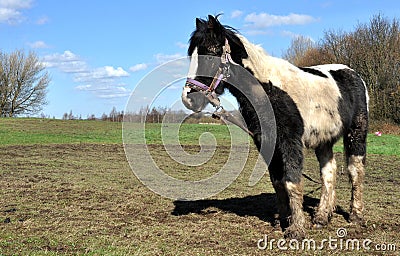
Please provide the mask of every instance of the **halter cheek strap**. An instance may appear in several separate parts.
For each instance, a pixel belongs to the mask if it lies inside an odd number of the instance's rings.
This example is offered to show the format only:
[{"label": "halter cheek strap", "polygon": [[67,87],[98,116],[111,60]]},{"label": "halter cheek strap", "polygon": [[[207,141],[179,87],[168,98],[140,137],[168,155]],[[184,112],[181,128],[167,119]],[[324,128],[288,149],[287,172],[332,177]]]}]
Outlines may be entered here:
[{"label": "halter cheek strap", "polygon": [[221,62],[224,64],[230,63],[234,65],[238,65],[238,64],[234,62],[230,55],[231,51],[229,43],[227,39],[225,37],[225,45],[223,47],[223,55],[221,57]]}]

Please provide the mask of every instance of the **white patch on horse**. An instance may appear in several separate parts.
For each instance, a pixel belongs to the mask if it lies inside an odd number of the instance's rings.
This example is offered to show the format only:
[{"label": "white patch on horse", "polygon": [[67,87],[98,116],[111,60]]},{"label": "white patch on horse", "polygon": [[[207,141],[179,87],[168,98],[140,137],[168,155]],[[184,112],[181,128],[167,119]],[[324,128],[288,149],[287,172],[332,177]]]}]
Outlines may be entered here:
[{"label": "white patch on horse", "polygon": [[191,90],[191,88],[187,86],[184,86],[182,93],[182,94],[181,98],[183,103],[186,107],[190,109],[192,108],[192,104],[191,99],[187,97],[187,95]]},{"label": "white patch on horse", "polygon": [[335,81],[327,71],[348,68],[347,66],[338,64],[317,66],[319,70],[328,76],[328,78],[322,77],[305,72],[285,60],[270,56],[259,46],[251,43],[241,35],[237,35],[242,42],[248,54],[248,58],[241,60],[245,68],[249,68],[260,82],[267,82],[271,81],[273,85],[286,92],[293,100],[296,104],[303,119],[304,125],[303,144],[307,147],[314,148],[322,143],[330,140],[340,134],[342,126],[342,122],[338,108],[338,104],[341,97],[340,91]]},{"label": "white patch on horse", "polygon": [[362,200],[363,190],[363,182],[365,173],[364,170],[364,166],[363,162],[364,156],[351,155],[348,159],[348,167],[347,167],[349,172],[352,185],[352,195],[351,210],[351,214],[355,214],[356,215],[361,216],[364,208],[363,199]]},{"label": "white patch on horse", "polygon": [[[347,66],[342,64],[325,64],[323,65],[319,65],[308,67],[309,68],[315,69],[321,72],[329,77],[333,79],[329,71],[335,71],[345,69],[349,69],[353,71],[355,71],[354,70]],[[367,110],[369,113],[369,96],[366,84],[364,80],[362,78],[361,80],[363,83],[365,90],[366,102],[367,106]]]},{"label": "white patch on horse", "polygon": [[[190,60],[190,64],[188,73],[187,77],[193,79],[197,76],[196,75],[198,67],[198,54],[197,47],[196,47],[193,52]],[[184,86],[181,97],[183,103],[187,108],[191,109],[193,108],[193,104],[191,99],[187,96],[188,94],[191,90],[191,88],[187,86]]]},{"label": "white patch on horse", "polygon": [[321,205],[320,203],[320,207],[324,208],[325,210],[331,214],[335,207],[335,201],[336,197],[335,193],[336,175],[336,171],[337,167],[336,162],[334,158],[333,158],[325,164],[326,165],[321,168],[321,176],[323,184],[321,185],[325,188],[322,189],[321,203],[322,202],[327,205]]},{"label": "white patch on horse", "polygon": [[367,108],[368,113],[369,111],[369,98],[370,100],[367,87],[365,82],[362,78],[362,81],[364,85],[365,89],[366,102]]},{"label": "white patch on horse", "polygon": [[187,77],[193,79],[196,77],[198,66],[198,52],[197,47],[196,47],[193,52],[191,56],[190,61],[189,71]]},{"label": "white patch on horse", "polygon": [[334,71],[345,69],[350,69],[349,67],[343,64],[326,64],[322,65],[319,65],[308,67],[311,68],[319,70],[325,74],[328,74],[325,72]]}]

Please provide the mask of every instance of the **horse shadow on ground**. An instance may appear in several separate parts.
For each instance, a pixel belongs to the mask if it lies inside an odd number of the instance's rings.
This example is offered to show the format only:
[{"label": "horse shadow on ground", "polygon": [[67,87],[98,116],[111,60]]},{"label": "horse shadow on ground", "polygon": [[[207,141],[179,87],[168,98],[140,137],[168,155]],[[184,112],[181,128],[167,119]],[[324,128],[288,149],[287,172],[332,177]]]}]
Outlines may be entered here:
[{"label": "horse shadow on ground", "polygon": [[[206,215],[214,212],[207,209],[211,208],[216,208],[229,213],[233,213],[241,217],[254,216],[263,221],[268,222],[272,225],[276,222],[274,217],[277,212],[276,205],[276,194],[272,193],[260,193],[262,194],[248,196],[241,198],[211,199],[192,201],[174,201],[174,205],[175,207],[171,214],[176,216],[187,215],[193,213],[201,215]],[[306,195],[305,194],[303,204],[303,210],[312,217],[320,200]],[[350,216],[339,206],[337,206],[336,213],[343,216],[346,220]]]}]

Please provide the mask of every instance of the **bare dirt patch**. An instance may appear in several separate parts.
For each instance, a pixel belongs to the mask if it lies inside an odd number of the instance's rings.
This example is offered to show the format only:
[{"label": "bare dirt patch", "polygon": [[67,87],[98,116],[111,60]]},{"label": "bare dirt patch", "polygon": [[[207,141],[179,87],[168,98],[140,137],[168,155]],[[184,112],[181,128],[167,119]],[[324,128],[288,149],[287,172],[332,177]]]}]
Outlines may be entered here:
[{"label": "bare dirt patch", "polygon": [[[192,202],[173,201],[156,195],[141,184],[130,169],[121,145],[107,144],[55,144],[51,145],[4,146],[0,148],[0,255],[19,254],[83,254],[102,255],[106,254],[123,255],[265,255],[273,254],[282,255],[294,253],[277,250],[258,250],[257,241],[267,235],[271,238],[280,239],[284,234],[272,227],[275,199],[268,175],[254,187],[247,186],[249,175],[257,154],[252,150],[246,169],[230,187],[213,198]],[[308,229],[308,237],[318,241],[336,236],[336,230],[341,227],[347,228],[349,238],[371,239],[374,244],[395,244],[400,247],[400,218],[399,157],[369,155],[368,159],[365,192],[367,226],[363,228],[352,226],[346,220],[349,208],[350,188],[346,172],[341,168],[343,164],[342,157],[338,154],[339,175],[337,188],[338,196],[338,209],[329,226],[321,230]],[[305,201],[304,208],[309,222],[318,201],[319,195],[318,184],[305,180]],[[164,154],[162,146],[151,145],[152,156],[169,172],[177,176],[183,176],[181,168]],[[305,169],[306,174],[318,181],[318,166],[314,156],[308,152]],[[227,148],[220,147],[221,153],[211,160],[209,167],[199,171],[214,173],[224,159]],[[357,251],[336,251],[332,253],[357,255],[368,253]],[[196,152],[197,148],[187,147],[188,151]],[[392,250],[388,255],[395,254]]]}]

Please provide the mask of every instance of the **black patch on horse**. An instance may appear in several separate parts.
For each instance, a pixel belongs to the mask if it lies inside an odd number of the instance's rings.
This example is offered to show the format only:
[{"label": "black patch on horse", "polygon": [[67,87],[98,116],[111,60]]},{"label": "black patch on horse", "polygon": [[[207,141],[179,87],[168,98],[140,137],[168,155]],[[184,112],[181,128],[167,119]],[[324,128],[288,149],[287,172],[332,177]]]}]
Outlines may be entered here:
[{"label": "black patch on horse", "polygon": [[[285,180],[295,183],[299,183],[301,178],[301,174],[303,162],[303,153],[302,136],[304,132],[304,123],[296,104],[288,93],[273,85],[271,81],[267,83],[258,81],[267,95],[273,109],[275,117],[277,134],[275,149],[269,170],[272,180],[282,180],[285,176]],[[261,147],[261,127],[260,122],[254,109],[247,97],[234,86],[228,84],[227,88],[237,100],[239,104],[239,109],[249,130],[253,131],[255,136],[252,138],[259,151]],[[285,170],[283,165],[287,165]]]},{"label": "black patch on horse", "polygon": [[336,82],[342,96],[339,101],[339,105],[338,107],[343,125],[344,143],[346,154],[353,155],[359,155],[361,156],[366,154],[366,135],[368,128],[368,114],[366,94],[364,82],[356,72],[350,69],[342,69],[338,70],[333,70],[329,71]]}]

